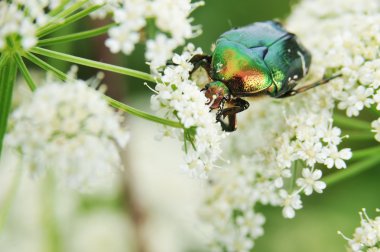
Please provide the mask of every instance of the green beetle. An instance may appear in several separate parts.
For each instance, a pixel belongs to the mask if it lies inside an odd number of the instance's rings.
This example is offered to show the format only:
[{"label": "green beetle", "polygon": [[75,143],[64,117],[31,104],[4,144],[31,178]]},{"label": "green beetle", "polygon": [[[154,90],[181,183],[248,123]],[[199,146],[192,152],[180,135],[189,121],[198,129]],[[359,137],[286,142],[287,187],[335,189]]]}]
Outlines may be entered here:
[{"label": "green beetle", "polygon": [[[306,75],[311,63],[311,54],[297,39],[295,35],[285,30],[280,23],[273,21],[257,22],[245,27],[230,30],[222,34],[216,42],[215,48],[211,56],[207,55],[196,55],[190,60],[194,65],[194,71],[200,67],[204,68],[212,81],[203,88],[205,95],[209,100],[210,110],[218,109],[216,118],[225,131],[236,131],[236,114],[248,108],[250,104],[239,97],[248,97],[266,95],[276,98],[288,97],[325,83],[336,76],[326,79],[298,89],[294,89],[298,81]],[[226,116],[229,122],[223,121]]]}]

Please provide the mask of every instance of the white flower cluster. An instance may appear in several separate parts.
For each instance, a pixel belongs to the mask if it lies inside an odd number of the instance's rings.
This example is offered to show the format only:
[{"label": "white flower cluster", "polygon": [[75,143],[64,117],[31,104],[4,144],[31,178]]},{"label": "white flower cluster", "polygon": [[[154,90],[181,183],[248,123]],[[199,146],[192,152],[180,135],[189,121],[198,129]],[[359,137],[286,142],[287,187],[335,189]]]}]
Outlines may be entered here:
[{"label": "white flower cluster", "polygon": [[[311,51],[313,55],[313,66],[310,74],[319,78],[326,72],[343,74],[341,79],[328,84],[329,95],[335,98],[338,102],[338,108],[346,111],[347,117],[357,116],[366,107],[376,107],[380,112],[380,52],[378,48],[380,41],[380,2],[376,0],[365,0],[361,1],[349,0],[337,0],[333,1],[326,0],[304,1],[294,11],[288,22],[288,26],[291,31],[299,35],[303,42]],[[317,40],[315,34],[323,34],[323,38]],[[374,127],[376,131],[376,122]]]},{"label": "white flower cluster", "polygon": [[[36,45],[38,40],[37,35],[37,29],[45,25],[54,18],[48,14],[48,10],[52,10],[62,4],[64,4],[66,9],[80,0],[63,1],[57,0],[15,0],[11,1],[0,1],[0,51],[6,47],[6,39],[14,34],[20,42],[21,47],[26,50],[27,50]],[[114,6],[118,0],[107,1],[103,0],[91,0],[81,6],[84,8],[92,5],[105,4],[101,9],[96,11],[95,13],[97,17],[105,17],[105,14],[111,10],[112,6]],[[61,19],[56,19],[57,22],[61,22]]]},{"label": "white flower cluster", "polygon": [[369,218],[367,214],[365,208],[359,213],[361,220],[361,225],[355,229],[352,240],[345,236],[339,231],[338,234],[342,235],[342,237],[348,241],[349,246],[348,251],[353,252],[380,252],[380,215],[374,219]]},{"label": "white flower cluster", "polygon": [[28,49],[32,47],[37,44],[36,32],[37,28],[41,25],[47,22],[48,17],[44,12],[44,8],[48,7],[48,1],[38,1],[36,0],[28,1],[17,0],[10,3],[7,1],[0,1],[0,50],[6,48],[6,40],[9,36],[14,35],[19,36],[21,46],[25,49]]},{"label": "white flower cluster", "polygon": [[[255,205],[269,205],[282,207],[284,218],[294,218],[295,211],[302,208],[301,194],[310,195],[314,192],[321,194],[327,185],[321,180],[322,174],[321,165],[336,169],[346,168],[345,160],[351,158],[351,150],[346,148],[339,151],[338,147],[342,139],[340,128],[332,126],[332,113],[329,107],[325,108],[319,105],[323,96],[318,92],[309,92],[301,96],[277,102],[269,98],[255,101],[250,109],[239,115],[238,133],[230,136],[226,141],[224,156],[228,156],[230,160],[228,171],[213,173],[205,207],[210,213],[204,220],[215,227],[214,239],[212,239],[213,246],[219,247],[218,251],[249,251],[253,246],[253,240],[263,234],[262,226],[263,221],[255,222],[251,230],[262,230],[253,234],[248,234],[241,231],[244,227],[237,222],[238,217],[243,218],[248,215],[254,215],[262,220],[262,214],[255,212]],[[235,242],[246,240],[248,245],[245,250],[239,250],[230,248],[231,233],[240,234]],[[332,99],[325,95],[325,101]]]},{"label": "white flower cluster", "polygon": [[47,79],[46,85],[39,87],[30,99],[25,101],[11,114],[9,130],[5,137],[5,146],[18,151],[23,164],[34,177],[44,173],[52,171],[60,181],[75,189],[86,190],[101,184],[102,180],[113,175],[121,166],[121,159],[119,155],[119,148],[124,148],[130,136],[120,125],[122,118],[108,106],[101,93],[89,87],[86,82],[79,80],[74,80],[63,83]]},{"label": "white flower cluster", "polygon": [[[342,76],[331,81],[327,84],[291,98],[282,100],[264,99],[252,100],[250,109],[238,115],[238,132],[230,137],[226,143],[224,156],[229,156],[231,163],[229,171],[213,174],[205,207],[210,213],[204,220],[216,227],[214,237],[211,241],[217,251],[237,251],[229,247],[231,243],[227,238],[236,237],[236,242],[247,245],[244,251],[249,251],[253,245],[252,240],[257,237],[239,231],[241,226],[237,224],[237,217],[251,214],[258,215],[256,205],[282,206],[284,218],[294,218],[295,211],[302,208],[301,194],[309,195],[314,192],[322,193],[326,186],[322,180],[322,167],[341,169],[346,167],[346,161],[352,157],[351,149],[346,148],[342,149],[338,147],[342,140],[341,130],[333,124],[332,115],[334,108],[344,109],[348,116],[357,116],[365,107],[376,106],[380,110],[380,93],[379,89],[380,65],[378,45],[380,41],[380,3],[375,0],[356,1],[352,0],[320,0],[302,2],[295,8],[286,25],[288,30],[297,34],[304,45],[312,52],[313,62],[308,77],[303,83],[310,83],[321,79],[325,75],[342,74]],[[371,124],[378,140],[380,123],[378,119]],[[259,223],[256,228],[262,228]]]},{"label": "white flower cluster", "polygon": [[184,147],[186,164],[184,165],[183,170],[196,177],[206,177],[208,172],[213,168],[221,152],[220,144],[225,135],[221,130],[220,125],[216,123],[215,114],[210,113],[206,98],[194,81],[189,80],[189,73],[193,69],[193,65],[189,61],[193,55],[202,53],[200,49],[195,50],[193,45],[189,43],[182,55],[175,54],[172,59],[175,65],[170,65],[166,67],[159,83],[155,87],[156,93],[151,99],[152,109],[156,111],[161,117],[180,122],[184,128],[178,129],[165,127],[163,134],[173,136],[184,142]]},{"label": "white flower cluster", "polygon": [[160,66],[165,65],[166,61],[173,56],[173,50],[179,46],[184,44],[186,39],[192,38],[200,33],[200,27],[191,25],[192,19],[188,17],[194,9],[203,4],[202,2],[191,3],[191,0],[124,0],[113,12],[113,17],[118,26],[114,27],[109,30],[109,39],[106,40],[106,46],[110,48],[111,52],[116,53],[121,51],[125,54],[130,54],[134,49],[136,43],[143,39],[147,39],[147,50],[145,56],[150,63],[152,71]]}]

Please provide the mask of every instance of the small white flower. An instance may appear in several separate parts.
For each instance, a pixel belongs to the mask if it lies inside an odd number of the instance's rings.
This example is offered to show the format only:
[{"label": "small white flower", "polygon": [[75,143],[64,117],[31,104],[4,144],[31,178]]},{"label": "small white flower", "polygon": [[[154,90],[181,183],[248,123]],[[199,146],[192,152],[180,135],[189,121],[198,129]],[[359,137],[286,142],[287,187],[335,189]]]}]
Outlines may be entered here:
[{"label": "small white flower", "polygon": [[325,161],[325,163],[328,168],[332,168],[334,165],[337,169],[346,168],[346,164],[345,164],[344,160],[348,160],[352,157],[352,153],[350,149],[349,148],[345,148],[339,151],[335,145],[333,145],[329,147],[329,154]]},{"label": "small white flower", "polygon": [[375,139],[380,142],[380,118],[376,120],[371,123],[372,128],[374,129],[371,131],[376,133],[375,135]]},{"label": "small white flower", "polygon": [[169,38],[165,35],[161,33],[159,33],[156,37],[155,39],[151,39],[146,42],[147,47],[145,55],[145,57],[149,62],[150,60],[150,66],[152,70],[153,70],[161,66],[167,65],[166,64],[167,60],[171,58],[173,54],[173,51],[177,46],[173,39]]},{"label": "small white flower", "polygon": [[341,109],[347,109],[347,115],[351,117],[352,116],[358,116],[360,111],[365,107],[370,107],[374,102],[374,101],[372,97],[374,93],[374,92],[373,88],[366,88],[363,86],[358,86],[350,96],[348,96],[346,100],[340,102],[338,107]]},{"label": "small white flower", "polygon": [[287,218],[294,218],[295,216],[295,210],[301,209],[302,207],[302,203],[300,197],[301,196],[297,193],[288,194],[288,192],[284,190],[280,190],[279,194],[282,200],[283,211],[282,212],[284,217]]},{"label": "small white flower", "polygon": [[332,127],[330,128],[324,132],[323,141],[328,144],[337,145],[339,145],[341,142],[342,141],[341,136],[341,129],[337,127]]},{"label": "small white flower", "polygon": [[307,165],[312,167],[313,166],[314,166],[316,162],[323,162],[323,161],[328,155],[327,149],[319,142],[315,143],[311,142],[306,142],[300,144],[301,149],[298,153],[301,159],[305,160]]},{"label": "small white flower", "polygon": [[243,216],[239,216],[236,220],[236,222],[240,228],[241,233],[244,234],[248,235],[253,238],[255,239],[263,235],[264,233],[262,226],[265,222],[265,218],[262,214],[258,213],[254,213],[253,211],[249,211],[243,214]]},{"label": "small white flower", "polygon": [[308,168],[304,168],[302,171],[302,177],[304,178],[298,178],[296,182],[299,187],[304,188],[305,195],[311,195],[314,190],[318,193],[322,193],[324,188],[326,188],[326,184],[322,181],[318,181],[321,179],[322,175],[322,171],[317,169],[313,171],[312,170]]}]

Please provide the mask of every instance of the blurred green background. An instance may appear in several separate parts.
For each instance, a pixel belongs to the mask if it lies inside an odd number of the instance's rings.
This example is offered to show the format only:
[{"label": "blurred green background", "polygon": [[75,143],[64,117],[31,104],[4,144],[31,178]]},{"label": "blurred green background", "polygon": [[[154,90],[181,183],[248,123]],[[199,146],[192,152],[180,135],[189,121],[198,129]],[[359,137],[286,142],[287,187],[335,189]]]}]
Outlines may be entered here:
[{"label": "blurred green background", "polygon": [[[325,252],[346,251],[345,247],[346,241],[336,234],[339,229],[346,235],[351,236],[355,227],[360,225],[358,211],[363,207],[367,209],[370,216],[376,216],[375,209],[380,207],[380,185],[379,181],[380,175],[380,169],[372,169],[358,176],[327,188],[322,195],[313,195],[304,199],[304,206],[302,210],[298,211],[295,219],[291,220],[283,219],[280,208],[265,207],[261,209],[266,216],[265,235],[257,240],[254,251],[277,252]],[[195,24],[202,24],[204,34],[190,41],[197,46],[202,47],[205,52],[210,52],[210,47],[220,34],[232,27],[242,26],[260,20],[278,19],[283,20],[288,14],[296,1],[277,0],[257,0],[253,1],[241,0],[230,1],[226,0],[206,0],[206,5],[196,10],[193,15]],[[103,44],[104,37],[91,40],[81,41],[68,45],[59,45],[55,49],[72,53],[76,55],[114,63],[140,70],[149,71],[144,59],[144,46],[139,44],[131,56],[127,57],[119,55],[110,55],[107,48]],[[133,79],[107,73],[105,82],[109,85],[109,93],[116,98],[125,100],[130,104],[148,104],[150,93],[141,80]],[[61,31],[62,34],[77,30],[83,30],[83,26],[89,27],[88,22],[84,22],[78,26],[73,26]],[[95,72],[91,69],[81,68],[80,76],[85,78],[92,76]],[[53,64],[67,70],[69,66],[52,60]],[[91,25],[96,27],[100,23],[96,21]]]}]

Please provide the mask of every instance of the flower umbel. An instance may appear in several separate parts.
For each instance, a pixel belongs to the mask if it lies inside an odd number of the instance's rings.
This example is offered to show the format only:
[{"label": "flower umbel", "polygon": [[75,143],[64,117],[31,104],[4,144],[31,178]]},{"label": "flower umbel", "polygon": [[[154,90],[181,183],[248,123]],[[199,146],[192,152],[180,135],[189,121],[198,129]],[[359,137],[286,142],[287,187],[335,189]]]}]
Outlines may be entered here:
[{"label": "flower umbel", "polygon": [[128,55],[134,50],[136,44],[141,40],[145,39],[147,44],[146,59],[150,62],[151,70],[154,71],[159,67],[165,65],[167,61],[173,56],[173,50],[179,46],[184,44],[186,39],[193,38],[201,33],[200,26],[194,26],[191,24],[192,20],[189,16],[193,10],[202,5],[202,1],[193,3],[189,0],[155,0],[151,1],[145,0],[125,0],[120,2],[120,5],[114,7],[113,12],[113,19],[119,25],[109,30],[109,38],[106,42],[106,46],[114,53],[121,52]]},{"label": "flower umbel", "polygon": [[71,80],[64,83],[48,79],[45,85],[39,88],[29,100],[25,100],[11,115],[10,128],[5,140],[5,145],[19,151],[21,160],[23,164],[34,177],[40,175],[50,170],[64,183],[73,188],[84,190],[96,185],[102,179],[121,168],[121,160],[119,154],[119,148],[124,148],[130,135],[120,126],[121,118],[107,104],[101,93],[91,88],[84,80]]},{"label": "flower umbel", "polygon": [[176,137],[184,142],[185,159],[186,163],[183,166],[183,170],[190,173],[192,176],[205,178],[210,170],[214,169],[215,163],[218,159],[221,152],[220,144],[225,135],[221,130],[220,126],[215,122],[215,115],[209,112],[210,108],[206,105],[207,100],[194,81],[189,79],[189,73],[193,67],[189,62],[192,56],[201,53],[200,49],[195,49],[191,43],[186,48],[182,55],[174,55],[172,60],[177,65],[171,65],[166,67],[161,78],[162,82],[158,82],[155,88],[157,94],[153,95],[151,99],[152,108],[161,116],[171,120],[177,120],[183,124],[183,129],[164,128],[162,134]]},{"label": "flower umbel", "polygon": [[352,238],[345,237],[339,230],[338,232],[342,237],[348,241],[349,246],[348,251],[356,252],[369,251],[380,251],[380,218],[379,216],[374,219],[369,218],[364,208],[359,214],[361,219],[360,226],[356,228]]}]

